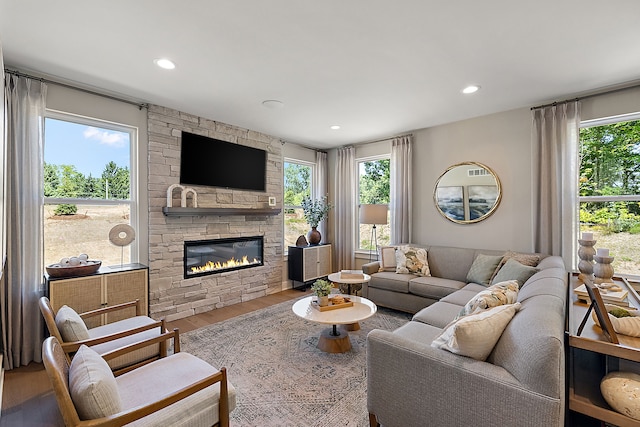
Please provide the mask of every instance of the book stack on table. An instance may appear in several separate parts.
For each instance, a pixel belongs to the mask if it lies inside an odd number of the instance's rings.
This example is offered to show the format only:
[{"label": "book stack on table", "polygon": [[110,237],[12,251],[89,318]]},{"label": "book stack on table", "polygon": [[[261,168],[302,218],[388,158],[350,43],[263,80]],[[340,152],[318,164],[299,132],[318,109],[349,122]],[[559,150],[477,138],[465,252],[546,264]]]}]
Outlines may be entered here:
[{"label": "book stack on table", "polygon": [[[599,289],[603,302],[607,304],[611,304],[624,307],[629,307],[628,295],[628,291],[625,289],[621,289],[616,291],[605,289]],[[576,293],[578,299],[590,304],[590,299],[587,292],[586,285],[582,284],[582,285],[574,289],[575,295]]]},{"label": "book stack on table", "polygon": [[341,270],[340,274],[340,278],[342,279],[349,280],[364,280],[364,275],[361,271],[357,270]]}]

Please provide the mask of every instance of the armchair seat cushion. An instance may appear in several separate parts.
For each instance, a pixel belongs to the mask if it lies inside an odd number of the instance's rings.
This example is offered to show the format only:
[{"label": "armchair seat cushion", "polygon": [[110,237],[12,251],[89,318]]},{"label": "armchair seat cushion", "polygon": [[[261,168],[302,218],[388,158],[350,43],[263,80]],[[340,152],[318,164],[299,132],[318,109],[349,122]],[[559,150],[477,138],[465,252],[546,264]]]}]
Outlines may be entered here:
[{"label": "armchair seat cushion", "polygon": [[[191,354],[180,352],[141,367],[116,377],[122,403],[122,409],[126,410],[157,401],[167,394],[188,386],[208,376],[216,373],[217,369]],[[221,385],[217,383],[170,406],[127,425],[136,427],[151,426],[210,426],[215,424],[219,421],[218,406]],[[228,391],[229,413],[236,407],[236,390],[228,381]]]},{"label": "armchair seat cushion", "polygon": [[[136,316],[93,328],[88,330],[89,338],[96,338],[155,323],[153,319],[147,316]],[[122,338],[91,346],[97,353],[103,354],[113,350],[151,338],[155,337],[161,334],[160,328],[158,327],[136,334],[127,336]],[[113,369],[129,366],[139,362],[153,358],[159,354],[159,344],[157,345],[151,345],[108,361],[110,367]]]}]

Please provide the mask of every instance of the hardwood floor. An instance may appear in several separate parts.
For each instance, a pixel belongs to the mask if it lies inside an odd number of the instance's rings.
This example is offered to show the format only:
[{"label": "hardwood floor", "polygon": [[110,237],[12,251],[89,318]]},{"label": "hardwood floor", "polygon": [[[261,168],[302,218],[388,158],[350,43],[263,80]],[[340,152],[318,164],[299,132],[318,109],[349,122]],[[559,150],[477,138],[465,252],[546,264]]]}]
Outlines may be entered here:
[{"label": "hardwood floor", "polygon": [[[49,427],[64,426],[49,380],[42,364],[32,363],[27,366],[5,371],[4,390],[2,398],[2,411],[0,415],[0,427],[30,426]],[[291,289],[274,294],[171,322],[167,322],[167,329],[179,328],[182,334],[204,326],[218,322],[272,305],[297,298],[310,293]]]}]

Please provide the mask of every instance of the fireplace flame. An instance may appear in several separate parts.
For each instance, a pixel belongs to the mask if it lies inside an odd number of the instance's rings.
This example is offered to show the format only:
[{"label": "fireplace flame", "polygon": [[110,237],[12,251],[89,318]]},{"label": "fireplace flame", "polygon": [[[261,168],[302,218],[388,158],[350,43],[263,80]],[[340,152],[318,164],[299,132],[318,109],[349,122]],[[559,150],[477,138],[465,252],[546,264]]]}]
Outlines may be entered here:
[{"label": "fireplace flame", "polygon": [[243,256],[241,260],[236,260],[234,256],[230,260],[223,262],[216,262],[208,261],[205,265],[199,266],[191,267],[191,274],[195,274],[199,273],[208,272],[238,267],[245,266],[253,264],[258,264],[260,263],[255,257],[252,262],[249,261],[247,256]]}]

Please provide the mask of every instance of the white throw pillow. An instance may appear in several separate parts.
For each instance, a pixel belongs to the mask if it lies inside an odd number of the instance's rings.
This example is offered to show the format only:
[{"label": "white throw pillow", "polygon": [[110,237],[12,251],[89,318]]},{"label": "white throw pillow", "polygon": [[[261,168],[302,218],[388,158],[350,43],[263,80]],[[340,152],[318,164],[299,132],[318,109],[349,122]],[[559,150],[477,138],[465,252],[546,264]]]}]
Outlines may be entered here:
[{"label": "white throw pillow", "polygon": [[433,340],[431,346],[472,358],[483,361],[489,356],[504,330],[520,307],[520,302],[515,304],[503,305],[495,307],[477,314],[462,317],[446,326],[442,333]]},{"label": "white throw pillow", "polygon": [[393,246],[384,246],[380,248],[380,266],[379,271],[396,272],[396,248]]},{"label": "white throw pillow", "polygon": [[69,387],[72,400],[81,420],[89,420],[112,415],[121,411],[122,405],[115,378],[106,361],[98,353],[83,344],[73,358],[69,370]]},{"label": "white throw pillow", "polygon": [[58,311],[55,318],[56,325],[62,337],[65,342],[72,342],[85,340],[90,338],[86,325],[79,315],[71,308],[65,305],[63,305]]}]

